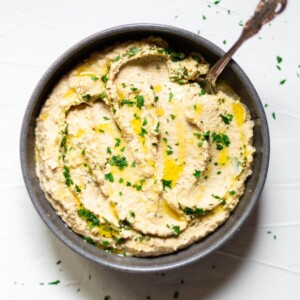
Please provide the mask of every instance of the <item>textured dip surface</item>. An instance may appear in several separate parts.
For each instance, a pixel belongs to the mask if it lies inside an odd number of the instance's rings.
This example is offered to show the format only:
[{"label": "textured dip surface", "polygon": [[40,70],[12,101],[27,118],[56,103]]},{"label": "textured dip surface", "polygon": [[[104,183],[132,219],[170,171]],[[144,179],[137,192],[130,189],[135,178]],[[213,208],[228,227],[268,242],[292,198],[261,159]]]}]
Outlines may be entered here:
[{"label": "textured dip surface", "polygon": [[61,79],[48,97],[37,120],[36,133],[36,171],[46,196],[57,212],[70,228],[89,242],[105,250],[121,254],[139,256],[156,256],[173,252],[185,247],[205,237],[226,221],[244,193],[246,179],[251,173],[254,149],[252,143],[254,125],[246,108],[239,100],[220,92],[215,95],[208,95],[195,80],[208,72],[209,66],[199,54],[187,55],[171,50],[165,40],[153,37],[140,41],[126,42],[94,53]]}]

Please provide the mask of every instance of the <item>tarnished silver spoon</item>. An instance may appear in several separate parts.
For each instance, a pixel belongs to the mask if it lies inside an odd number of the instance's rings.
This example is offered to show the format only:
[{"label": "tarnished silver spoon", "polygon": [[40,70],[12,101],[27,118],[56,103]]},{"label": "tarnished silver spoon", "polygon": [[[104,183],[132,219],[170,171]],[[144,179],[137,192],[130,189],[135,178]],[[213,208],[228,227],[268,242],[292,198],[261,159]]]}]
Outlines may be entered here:
[{"label": "tarnished silver spoon", "polygon": [[199,78],[198,81],[206,92],[210,94],[216,94],[216,82],[218,77],[224,69],[231,59],[234,54],[246,40],[257,34],[264,24],[268,23],[272,20],[278,15],[283,12],[287,5],[288,0],[261,0],[257,6],[254,15],[247,22],[244,26],[243,30],[240,36],[236,42],[217,62],[209,71],[206,78]]}]

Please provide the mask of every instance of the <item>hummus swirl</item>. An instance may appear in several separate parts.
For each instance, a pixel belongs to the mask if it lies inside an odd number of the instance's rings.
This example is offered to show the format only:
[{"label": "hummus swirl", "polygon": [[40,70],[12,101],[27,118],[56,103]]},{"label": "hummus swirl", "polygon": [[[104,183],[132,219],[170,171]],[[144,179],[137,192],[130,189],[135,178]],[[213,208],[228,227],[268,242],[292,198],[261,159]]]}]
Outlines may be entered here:
[{"label": "hummus swirl", "polygon": [[133,256],[156,256],[173,252],[185,247],[205,237],[224,222],[238,203],[244,192],[245,181],[251,173],[254,149],[252,145],[253,123],[247,110],[240,101],[220,92],[215,95],[208,95],[195,80],[208,72],[209,66],[199,54],[184,55],[169,48],[167,42],[160,38],[151,37],[145,40],[122,43],[93,54],[60,80],[46,101],[37,120],[36,131],[36,170],[46,197],[67,225],[87,241],[107,251]]}]

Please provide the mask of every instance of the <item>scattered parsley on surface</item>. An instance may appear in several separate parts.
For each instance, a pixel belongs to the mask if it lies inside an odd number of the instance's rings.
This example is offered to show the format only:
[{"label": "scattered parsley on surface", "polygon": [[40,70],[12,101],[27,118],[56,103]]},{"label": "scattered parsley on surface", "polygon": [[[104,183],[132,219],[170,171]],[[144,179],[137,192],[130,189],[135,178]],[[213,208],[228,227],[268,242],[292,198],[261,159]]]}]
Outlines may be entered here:
[{"label": "scattered parsley on surface", "polygon": [[282,57],[278,56],[277,57],[277,63],[279,64],[283,61]]},{"label": "scattered parsley on surface", "polygon": [[128,163],[125,156],[118,155],[114,155],[109,161],[109,164],[113,166],[115,166],[121,170],[122,170],[129,165],[128,164]]},{"label": "scattered parsley on surface", "polygon": [[139,51],[140,50],[136,47],[132,47],[128,50],[127,55],[130,56],[135,56]]},{"label": "scattered parsley on surface", "polygon": [[233,115],[231,114],[220,114],[220,116],[222,120],[225,124],[229,125],[233,119]]},{"label": "scattered parsley on surface", "polygon": [[276,115],[274,111],[272,114],[273,119],[276,120]]},{"label": "scattered parsley on surface", "polygon": [[139,95],[135,97],[137,101],[137,106],[140,110],[142,107],[143,105],[144,107],[144,97],[141,95]]},{"label": "scattered parsley on surface", "polygon": [[280,85],[284,85],[285,84],[287,80],[285,79],[280,81]]},{"label": "scattered parsley on surface", "polygon": [[85,102],[89,103],[90,102],[92,98],[90,94],[84,94],[83,96],[82,94],[82,98]]},{"label": "scattered parsley on surface", "polygon": [[91,80],[96,81],[100,79],[96,76],[91,76]]},{"label": "scattered parsley on surface", "polygon": [[95,215],[90,211],[86,209],[82,208],[77,211],[79,217],[80,217],[86,221],[91,223],[92,226],[97,226],[101,223],[100,222],[97,216]]},{"label": "scattered parsley on surface", "polygon": [[107,83],[108,80],[107,75],[103,75],[101,78],[102,82]]},{"label": "scattered parsley on surface", "polygon": [[48,285],[58,285],[60,282],[60,280],[56,280],[56,281],[49,282]]},{"label": "scattered parsley on surface", "polygon": [[109,182],[114,182],[114,178],[112,173],[106,173],[105,175],[105,179],[111,181]]},{"label": "scattered parsley on surface", "polygon": [[73,186],[73,180],[71,178],[70,171],[68,167],[66,166],[64,166],[63,170],[63,174],[65,178],[65,183],[69,188],[72,184]]},{"label": "scattered parsley on surface", "polygon": [[194,174],[193,172],[194,177],[198,179],[198,177],[199,179],[202,173],[200,170],[195,170]]},{"label": "scattered parsley on surface", "polygon": [[166,191],[166,188],[168,188],[172,189],[172,180],[167,180],[163,179],[161,180],[163,187],[163,191]]}]

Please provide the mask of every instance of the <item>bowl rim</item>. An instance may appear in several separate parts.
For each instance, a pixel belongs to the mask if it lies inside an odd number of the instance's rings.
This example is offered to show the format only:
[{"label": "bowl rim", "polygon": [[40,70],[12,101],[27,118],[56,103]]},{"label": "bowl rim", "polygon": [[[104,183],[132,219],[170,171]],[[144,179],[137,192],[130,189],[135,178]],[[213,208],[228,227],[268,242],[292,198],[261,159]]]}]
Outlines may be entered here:
[{"label": "bowl rim", "polygon": [[[261,166],[256,186],[251,199],[242,214],[235,222],[225,235],[201,252],[176,262],[166,263],[161,265],[145,266],[126,266],[119,263],[114,263],[87,252],[74,242],[66,238],[64,234],[56,229],[50,218],[47,217],[47,213],[41,206],[33,188],[33,184],[30,179],[30,174],[27,159],[27,135],[30,129],[29,125],[34,108],[38,101],[41,91],[45,88],[45,84],[56,72],[61,64],[62,64],[70,57],[89,45],[98,40],[102,40],[109,37],[114,34],[123,34],[135,31],[152,31],[157,34],[164,33],[172,34],[178,38],[186,37],[199,45],[204,45],[216,54],[220,56],[226,52],[210,41],[196,34],[184,29],[164,24],[146,23],[131,23],[110,28],[100,31],[89,36],[80,41],[71,47],[55,60],[45,72],[36,86],[28,102],[23,118],[20,136],[20,158],[22,173],[27,191],[34,206],[41,218],[54,235],[66,245],[73,250],[82,256],[94,262],[100,263],[101,265],[121,271],[140,273],[165,271],[185,266],[201,259],[218,249],[234,235],[244,223],[253,210],[263,189],[267,175],[270,155],[270,139],[267,119],[260,99],[251,81],[239,65],[232,59],[230,63],[235,72],[243,81],[251,97],[254,101],[260,117],[262,137],[262,157]],[[179,251],[186,251],[184,249]]]}]

